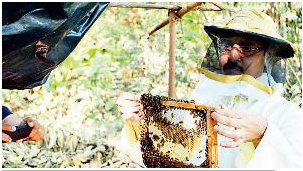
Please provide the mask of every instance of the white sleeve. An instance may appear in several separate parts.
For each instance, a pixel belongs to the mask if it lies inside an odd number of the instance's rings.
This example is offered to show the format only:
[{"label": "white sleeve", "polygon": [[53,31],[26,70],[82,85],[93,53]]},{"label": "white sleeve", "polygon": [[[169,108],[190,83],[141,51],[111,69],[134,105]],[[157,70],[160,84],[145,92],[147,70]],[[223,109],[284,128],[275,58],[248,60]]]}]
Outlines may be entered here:
[{"label": "white sleeve", "polygon": [[302,113],[300,107],[294,107],[288,103],[281,108],[281,106],[277,108],[272,110],[273,115],[280,113],[285,114],[278,117],[268,119],[268,125],[265,133],[262,139],[256,149],[253,159],[249,162],[248,167],[263,167],[280,168],[291,167],[293,168],[298,167],[302,167]]}]

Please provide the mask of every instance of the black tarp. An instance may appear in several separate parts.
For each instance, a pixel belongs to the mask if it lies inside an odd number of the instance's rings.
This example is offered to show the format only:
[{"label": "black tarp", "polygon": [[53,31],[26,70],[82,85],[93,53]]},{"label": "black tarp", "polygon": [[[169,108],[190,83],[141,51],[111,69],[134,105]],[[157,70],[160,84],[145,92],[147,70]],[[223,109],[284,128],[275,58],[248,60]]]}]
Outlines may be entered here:
[{"label": "black tarp", "polygon": [[43,2],[17,3],[3,2],[2,5],[2,88],[7,89],[29,89],[44,84],[49,76],[50,72],[58,66],[74,49],[87,31],[109,4],[105,2],[101,3],[93,2],[69,2],[65,3],[55,2],[51,2],[47,3]]}]

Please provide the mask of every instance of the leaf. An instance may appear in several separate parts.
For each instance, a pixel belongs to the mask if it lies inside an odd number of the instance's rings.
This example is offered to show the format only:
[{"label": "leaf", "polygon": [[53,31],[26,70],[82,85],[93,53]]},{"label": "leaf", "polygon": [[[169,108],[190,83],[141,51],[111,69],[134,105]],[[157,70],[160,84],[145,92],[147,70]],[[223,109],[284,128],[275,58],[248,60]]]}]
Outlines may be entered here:
[{"label": "leaf", "polygon": [[109,111],[110,110],[114,107],[116,106],[116,99],[114,98],[112,98],[108,100],[105,105],[105,110]]},{"label": "leaf", "polygon": [[93,48],[89,49],[87,53],[88,53],[91,58],[94,57],[98,50],[98,48]]}]

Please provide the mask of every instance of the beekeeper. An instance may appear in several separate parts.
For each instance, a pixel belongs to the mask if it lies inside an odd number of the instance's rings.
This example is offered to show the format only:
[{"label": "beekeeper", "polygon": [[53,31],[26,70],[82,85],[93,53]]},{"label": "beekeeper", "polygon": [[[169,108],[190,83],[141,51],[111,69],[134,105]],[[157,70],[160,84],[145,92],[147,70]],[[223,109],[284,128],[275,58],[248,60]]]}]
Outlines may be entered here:
[{"label": "beekeeper", "polygon": [[[284,78],[285,80],[285,59],[293,57],[297,50],[293,45],[278,34],[277,27],[271,18],[264,13],[253,9],[248,9],[237,12],[234,16],[217,24],[207,25],[203,27],[212,40],[212,44],[209,48],[206,56],[203,60],[200,79],[198,84],[191,97],[197,103],[205,105],[215,106],[216,110],[210,116],[219,123],[214,128],[218,134],[219,148],[218,157],[219,167],[269,167],[273,168],[284,167],[302,167],[302,111],[300,107],[282,97]],[[124,142],[125,148],[131,149],[138,145],[137,140],[139,135],[138,118],[137,114],[142,108],[140,101],[140,96],[124,93],[119,98],[117,102],[120,111],[126,119],[125,127],[122,134],[122,138],[129,143]]]}]

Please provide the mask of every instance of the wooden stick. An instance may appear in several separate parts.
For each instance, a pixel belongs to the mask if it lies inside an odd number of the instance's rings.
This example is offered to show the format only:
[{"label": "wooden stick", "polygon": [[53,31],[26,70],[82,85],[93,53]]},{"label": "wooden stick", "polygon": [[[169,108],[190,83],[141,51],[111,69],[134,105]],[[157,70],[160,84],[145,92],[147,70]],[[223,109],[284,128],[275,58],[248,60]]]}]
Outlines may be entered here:
[{"label": "wooden stick", "polygon": [[182,7],[175,5],[170,5],[154,4],[146,4],[138,3],[134,4],[134,3],[116,2],[112,2],[110,3],[109,3],[108,7],[112,7],[129,8],[139,8],[156,9],[163,9],[176,10],[180,10]]},{"label": "wooden stick", "polygon": [[218,151],[217,138],[217,134],[214,130],[214,126],[217,124],[216,121],[211,118],[211,112],[215,111],[212,109],[207,111],[207,125],[208,143],[208,159],[210,166],[210,168],[218,168]]},{"label": "wooden stick", "polygon": [[222,9],[216,6],[214,7],[206,7],[198,6],[194,9],[196,10],[203,11],[222,11]]},{"label": "wooden stick", "polygon": [[235,12],[238,10],[236,8],[229,6],[222,4],[224,3],[216,2],[210,2],[213,4],[223,10],[227,10],[230,11]]},{"label": "wooden stick", "polygon": [[173,98],[175,98],[176,94],[175,85],[175,50],[176,44],[175,46],[176,36],[176,27],[175,29],[176,23],[176,16],[174,11],[170,9],[169,14],[169,30],[170,34],[169,43],[169,80],[168,93],[168,97]]},{"label": "wooden stick", "polygon": [[177,107],[188,109],[206,110],[209,108],[206,106],[193,103],[180,102],[172,101],[162,101],[161,104],[166,106]]},{"label": "wooden stick", "polygon": [[[180,9],[177,14],[177,16],[181,18],[184,14],[188,13],[190,10],[194,9],[198,9],[202,11],[215,11],[228,10],[234,12],[238,11],[237,10],[236,8],[229,6],[223,4],[219,2],[210,2],[219,8],[210,8],[205,7],[205,8],[200,7],[200,4],[201,6],[202,2],[193,2],[184,8]],[[153,34],[155,32],[168,24],[168,19],[166,19],[159,24],[149,29],[148,29],[147,33],[148,31],[149,36]],[[203,3],[205,3],[204,1]]]},{"label": "wooden stick", "polygon": [[[179,10],[176,15],[181,18],[184,14],[188,13],[189,11],[202,4],[202,2],[194,2],[192,3],[191,3],[185,7]],[[161,28],[165,26],[169,23],[169,19],[167,19],[163,21],[159,24],[153,27],[148,30],[148,34],[151,35],[155,32]]]}]

